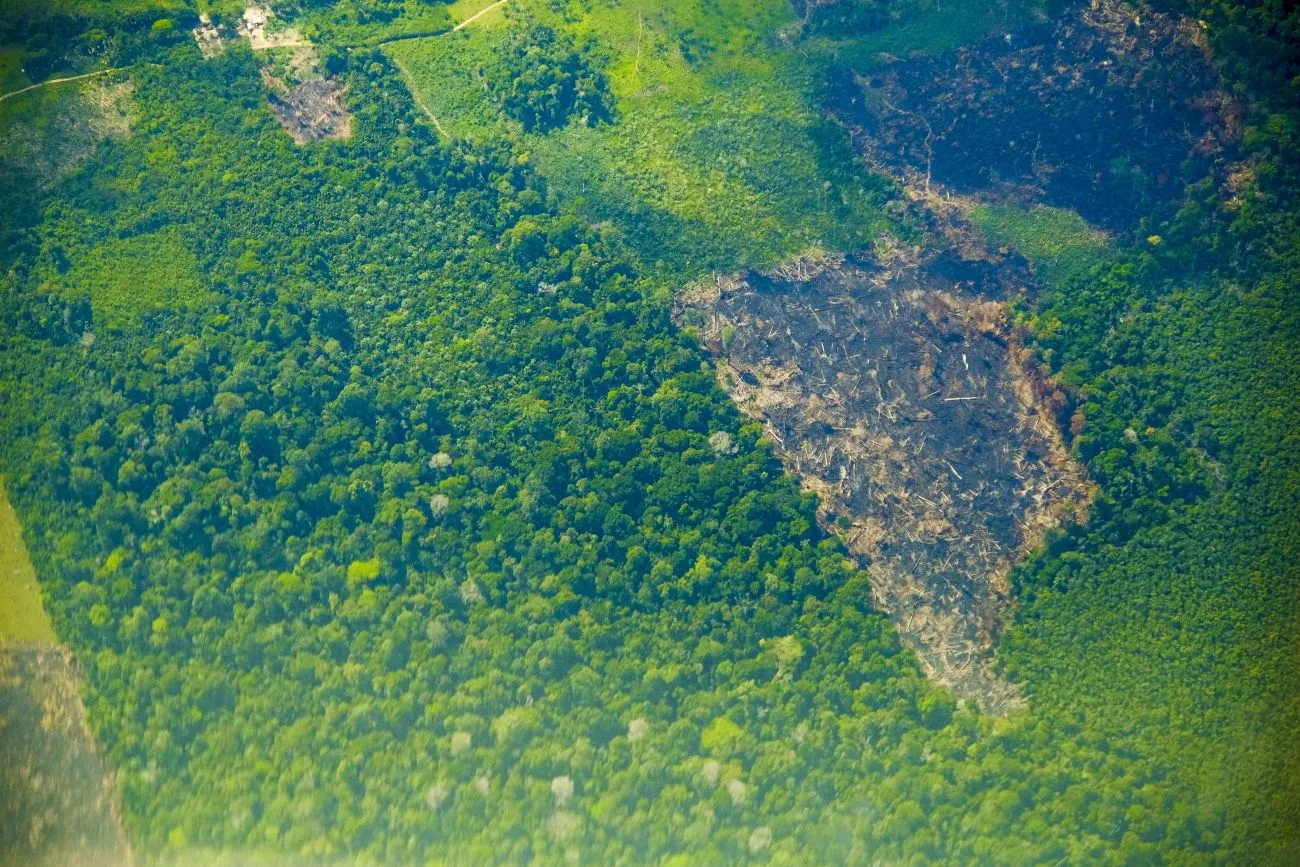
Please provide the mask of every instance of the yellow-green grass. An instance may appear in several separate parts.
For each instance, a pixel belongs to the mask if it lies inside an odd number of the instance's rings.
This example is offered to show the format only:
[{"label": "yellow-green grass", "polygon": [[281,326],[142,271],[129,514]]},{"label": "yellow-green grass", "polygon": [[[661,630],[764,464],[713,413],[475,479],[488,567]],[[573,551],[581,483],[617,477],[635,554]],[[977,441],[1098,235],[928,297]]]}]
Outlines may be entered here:
[{"label": "yellow-green grass", "polygon": [[54,644],[56,638],[49,619],[40,598],[36,575],[28,554],[17,515],[9,501],[3,483],[0,481],[0,646],[40,644]]},{"label": "yellow-green grass", "polygon": [[66,295],[89,295],[96,322],[113,327],[125,327],[146,310],[159,307],[177,308],[202,303],[214,297],[199,277],[199,268],[194,256],[183,244],[179,231],[173,228],[166,228],[157,232],[121,239],[114,238],[84,250],[72,258],[77,263],[60,281],[58,289]]},{"label": "yellow-green grass", "polygon": [[564,22],[535,0],[509,0],[510,17],[532,14],[592,45],[595,53],[608,58],[607,72],[616,107],[616,122],[589,128],[576,123],[546,135],[526,135],[501,115],[480,78],[506,34],[505,28],[469,28],[457,34],[388,46],[390,54],[401,61],[422,101],[452,135],[475,139],[508,133],[518,141],[563,200],[594,221],[603,221],[621,231],[649,263],[663,259],[687,274],[774,262],[814,244],[849,249],[863,246],[889,223],[878,213],[878,182],[868,178],[845,147],[834,151],[843,134],[825,130],[815,96],[817,62],[776,41],[796,23],[786,0],[629,2],[593,8],[574,22]]},{"label": "yellow-green grass", "polygon": [[[473,18],[472,27],[491,27],[506,21],[506,11],[503,5],[498,5],[498,0],[457,0],[446,7],[447,11],[454,22],[458,25]],[[517,2],[517,0],[508,0],[508,2]]]},{"label": "yellow-green grass", "polygon": [[889,25],[868,34],[853,38],[815,37],[808,40],[804,49],[834,56],[860,71],[910,57],[938,55],[986,38],[1013,31],[1040,14],[1041,0],[1010,0],[993,4],[985,0],[944,0],[934,4],[934,9],[909,16],[900,23]]},{"label": "yellow-green grass", "polygon": [[968,216],[993,244],[1014,247],[1034,263],[1038,269],[1057,278],[1087,269],[1104,258],[1109,248],[1106,234],[1091,226],[1073,210],[1037,205],[1027,210],[1013,205],[977,205]]}]

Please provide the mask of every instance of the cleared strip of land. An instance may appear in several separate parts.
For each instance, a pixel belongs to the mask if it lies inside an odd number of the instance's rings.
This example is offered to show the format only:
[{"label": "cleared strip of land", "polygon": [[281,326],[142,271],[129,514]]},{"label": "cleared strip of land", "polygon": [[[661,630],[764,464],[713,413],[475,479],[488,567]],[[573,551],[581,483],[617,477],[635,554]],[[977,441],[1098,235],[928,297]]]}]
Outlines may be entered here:
[{"label": "cleared strip of land", "polygon": [[0,483],[0,645],[56,644],[56,638],[49,619],[40,599],[36,576],[21,534],[21,527],[16,514],[8,499],[4,486]]},{"label": "cleared strip of land", "polygon": [[498,0],[458,24],[452,28],[453,32],[459,31],[483,16],[504,5],[509,0]]}]

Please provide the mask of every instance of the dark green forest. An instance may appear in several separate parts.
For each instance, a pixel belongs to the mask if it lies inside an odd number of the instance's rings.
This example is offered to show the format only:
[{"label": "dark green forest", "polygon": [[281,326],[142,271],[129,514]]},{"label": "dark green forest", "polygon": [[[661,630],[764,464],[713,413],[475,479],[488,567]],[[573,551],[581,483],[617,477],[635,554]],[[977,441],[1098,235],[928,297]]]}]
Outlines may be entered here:
[{"label": "dark green forest", "polygon": [[[887,618],[872,610],[868,574],[817,522],[816,505],[722,391],[700,345],[669,316],[684,276],[617,226],[593,225],[541,175],[519,142],[441,137],[386,54],[357,40],[332,53],[353,119],[351,137],[296,146],[268,110],[259,57],[241,44],[200,63],[190,8],[49,12],[6,2],[0,30],[35,79],[111,66],[131,80],[132,134],[103,139],[54,184],[13,158],[0,164],[0,472],[17,509],[56,632],[77,657],[92,731],[115,769],[125,829],[144,863],[175,863],[215,849],[324,863],[1287,864],[1300,857],[1300,359],[1300,223],[1300,14],[1284,4],[1173,0],[1153,5],[1203,19],[1226,85],[1245,107],[1240,140],[1250,172],[1234,190],[1208,177],[1082,262],[1037,262],[1042,287],[1015,306],[1035,356],[1067,396],[1068,443],[1099,488],[1087,521],[1058,530],[1012,573],[1016,618],[997,648],[1001,672],[1024,687],[1029,709],[994,718],[929,682]],[[599,51],[547,26],[518,21],[488,93],[525,130],[619,121]],[[792,6],[812,34],[854,39],[931,13],[931,4],[843,0]],[[302,4],[323,33],[345,17],[353,32],[397,18],[396,3]],[[923,238],[927,229],[887,202],[892,185],[857,168],[900,234]],[[818,126],[829,154],[844,150],[837,125]]]}]

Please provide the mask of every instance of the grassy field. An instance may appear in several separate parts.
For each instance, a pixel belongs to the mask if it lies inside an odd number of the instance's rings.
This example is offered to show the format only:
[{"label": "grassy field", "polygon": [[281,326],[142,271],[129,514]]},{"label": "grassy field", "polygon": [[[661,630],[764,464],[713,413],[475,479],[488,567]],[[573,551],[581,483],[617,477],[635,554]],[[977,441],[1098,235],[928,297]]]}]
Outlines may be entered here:
[{"label": "grassy field", "polygon": [[419,96],[452,135],[475,139],[510,131],[562,198],[587,218],[619,229],[648,263],[660,261],[688,274],[773,262],[814,244],[844,248],[861,247],[890,224],[880,216],[880,181],[869,179],[839,142],[841,137],[825,128],[815,100],[816,60],[778,45],[779,36],[796,24],[786,0],[715,4],[684,0],[665,3],[631,2],[595,8],[574,24],[550,16],[542,4],[514,0],[503,8],[511,18],[531,13],[572,34],[605,59],[618,115],[614,123],[590,128],[575,124],[547,135],[527,135],[513,128],[489,99],[481,77],[503,37],[503,29],[474,25],[457,34],[396,44],[385,49],[405,67]]},{"label": "grassy field", "polygon": [[989,3],[985,0],[945,0],[935,3],[934,9],[906,19],[903,23],[885,27],[869,34],[848,39],[814,38],[806,42],[805,49],[841,58],[860,71],[889,62],[893,59],[927,55],[938,55],[1014,29],[1033,17],[1042,4],[1036,0],[1009,0],[999,3]]},{"label": "grassy field", "polygon": [[19,521],[2,484],[0,484],[0,645],[52,644],[56,639],[50,621],[40,599],[36,576],[23,539]]},{"label": "grassy field", "polygon": [[457,0],[446,7],[451,18],[458,24],[474,19],[472,24],[477,27],[490,27],[505,21],[506,14],[504,6],[497,5],[498,0]]},{"label": "grassy field", "polygon": [[994,204],[978,206],[970,210],[969,219],[982,230],[992,246],[1013,246],[1035,263],[1036,267],[1048,277],[1064,277],[1076,272],[1085,270],[1105,257],[1108,251],[1106,235],[1090,226],[1073,210],[1037,205],[1027,210],[1013,205]]}]

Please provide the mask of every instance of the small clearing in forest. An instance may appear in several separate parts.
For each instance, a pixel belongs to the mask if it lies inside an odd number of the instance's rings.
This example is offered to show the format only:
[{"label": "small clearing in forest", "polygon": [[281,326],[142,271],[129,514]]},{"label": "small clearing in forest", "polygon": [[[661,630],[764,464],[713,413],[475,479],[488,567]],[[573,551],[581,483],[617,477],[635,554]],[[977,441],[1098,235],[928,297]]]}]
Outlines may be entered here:
[{"label": "small clearing in forest", "polygon": [[262,71],[263,82],[267,89],[271,112],[298,145],[320,140],[348,138],[351,134],[351,116],[347,110],[345,100],[346,91],[337,77],[325,75],[314,48],[307,43],[298,45],[286,52],[279,52]]},{"label": "small clearing in forest", "polygon": [[268,8],[254,4],[247,6],[235,29],[239,35],[248,39],[252,50],[257,51],[278,48],[294,47],[306,43],[299,31],[291,27],[280,30],[273,29],[272,22],[275,17],[274,12]]},{"label": "small clearing in forest", "polygon": [[0,172],[21,174],[39,189],[47,189],[88,159],[101,141],[107,138],[124,138],[130,135],[134,113],[131,82],[105,80],[111,71],[78,82],[56,87],[34,89],[6,103],[0,119]]}]

